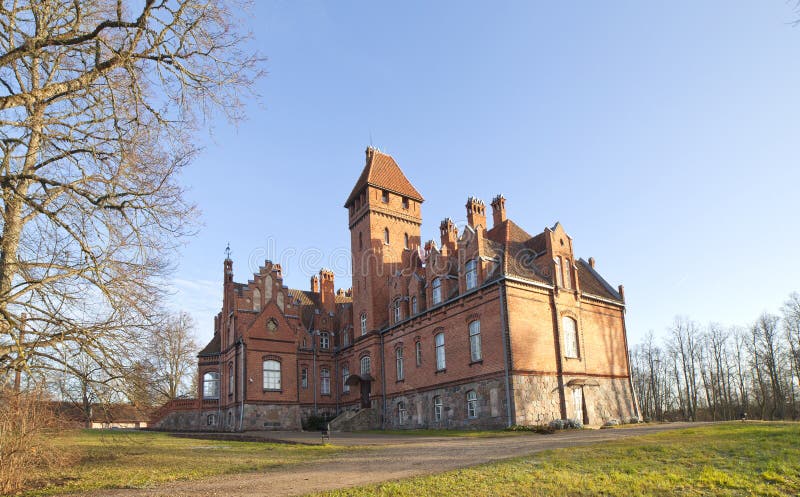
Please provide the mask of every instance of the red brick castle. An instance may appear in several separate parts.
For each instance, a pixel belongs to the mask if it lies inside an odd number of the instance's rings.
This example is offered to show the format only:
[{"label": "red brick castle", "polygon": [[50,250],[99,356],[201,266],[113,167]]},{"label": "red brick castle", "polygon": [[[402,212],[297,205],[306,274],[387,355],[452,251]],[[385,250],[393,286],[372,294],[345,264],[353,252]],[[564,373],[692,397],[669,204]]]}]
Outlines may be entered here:
[{"label": "red brick castle", "polygon": [[440,223],[440,241],[421,243],[422,197],[390,156],[370,147],[366,151],[366,164],[344,206],[348,209],[352,260],[352,289],[335,291],[333,272],[324,269],[311,279],[308,291],[284,287],[281,266],[267,261],[247,283],[235,283],[231,258],[224,261],[222,310],[214,320],[214,337],[198,356],[199,399],[174,401],[161,410],[156,425],[164,429],[225,430],[299,429],[305,419],[315,415],[336,416],[333,429],[388,428],[466,428],[540,424],[570,417],[592,425],[639,416],[630,380],[623,289],[610,286],[595,270],[594,260],[575,259],[572,239],[559,223],[533,236],[506,217],[505,198],[499,195],[491,201],[492,223],[488,226],[485,203],[471,196],[466,203],[467,224],[460,232],[450,218]]}]

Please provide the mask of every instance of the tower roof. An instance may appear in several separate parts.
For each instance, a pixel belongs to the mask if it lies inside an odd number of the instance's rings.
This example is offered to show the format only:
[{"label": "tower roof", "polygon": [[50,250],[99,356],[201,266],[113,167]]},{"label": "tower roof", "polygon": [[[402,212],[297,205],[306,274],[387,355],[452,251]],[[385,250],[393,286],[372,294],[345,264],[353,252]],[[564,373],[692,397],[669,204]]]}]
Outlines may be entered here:
[{"label": "tower roof", "polygon": [[368,185],[377,188],[384,189],[420,202],[424,201],[423,197],[414,187],[391,156],[369,146],[366,151],[366,164],[350,195],[345,203],[345,207],[351,204],[364,187]]}]

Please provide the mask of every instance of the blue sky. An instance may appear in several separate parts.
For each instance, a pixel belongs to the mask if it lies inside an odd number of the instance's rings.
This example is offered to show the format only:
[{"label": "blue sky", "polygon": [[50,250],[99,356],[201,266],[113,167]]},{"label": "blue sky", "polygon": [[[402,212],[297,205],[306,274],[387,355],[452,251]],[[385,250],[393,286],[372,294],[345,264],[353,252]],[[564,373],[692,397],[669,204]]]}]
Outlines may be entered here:
[{"label": "blue sky", "polygon": [[776,310],[791,291],[800,291],[798,200],[800,117],[800,28],[790,24],[798,16],[791,1],[559,2],[336,2],[259,0],[246,18],[269,74],[257,84],[260,98],[248,102],[248,119],[233,128],[223,121],[197,137],[204,150],[182,178],[203,213],[201,233],[186,242],[174,279],[173,305],[196,316],[200,342],[212,337],[212,318],[221,305],[222,263],[227,242],[232,246],[236,281],[245,281],[266,257],[283,263],[286,285],[306,289],[310,275],[327,265],[337,271],[336,287],[349,287],[349,236],[344,202],[364,165],[364,149],[370,143],[393,156],[423,196],[423,239],[438,239],[438,222],[446,216],[463,221],[468,194],[488,201],[500,191],[506,196],[508,216],[533,235],[560,220],[573,238],[577,257],[596,257],[598,270],[614,285],[626,285],[629,340],[634,345],[651,329],[661,335],[678,313],[704,323],[747,324],[765,310]]}]

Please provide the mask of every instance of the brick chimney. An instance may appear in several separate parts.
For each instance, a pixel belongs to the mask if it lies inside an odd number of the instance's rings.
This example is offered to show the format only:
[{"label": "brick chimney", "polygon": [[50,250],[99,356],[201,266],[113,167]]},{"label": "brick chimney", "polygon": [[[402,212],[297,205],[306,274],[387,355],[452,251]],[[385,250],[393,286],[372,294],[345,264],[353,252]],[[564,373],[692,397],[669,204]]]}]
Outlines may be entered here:
[{"label": "brick chimney", "polygon": [[474,228],[481,226],[485,229],[486,227],[485,205],[483,201],[475,197],[469,197],[466,204],[467,216],[467,220],[469,225]]},{"label": "brick chimney", "polygon": [[311,277],[310,282],[310,291],[313,293],[319,293],[319,280],[318,276],[315,275]]},{"label": "brick chimney", "polygon": [[491,203],[493,214],[493,227],[496,227],[506,220],[505,202],[505,198],[502,194],[498,194],[500,195],[495,196]]},{"label": "brick chimney", "polygon": [[448,247],[449,254],[455,252],[457,237],[457,228],[454,222],[450,218],[446,218],[441,222],[440,227],[441,243],[442,247]]},{"label": "brick chimney", "polygon": [[323,309],[328,312],[331,312],[335,310],[335,300],[334,277],[333,271],[326,269],[322,269],[319,274],[320,284],[320,299]]},{"label": "brick chimney", "polygon": [[590,267],[593,269],[595,268],[595,260],[593,257],[589,257],[588,262]]}]

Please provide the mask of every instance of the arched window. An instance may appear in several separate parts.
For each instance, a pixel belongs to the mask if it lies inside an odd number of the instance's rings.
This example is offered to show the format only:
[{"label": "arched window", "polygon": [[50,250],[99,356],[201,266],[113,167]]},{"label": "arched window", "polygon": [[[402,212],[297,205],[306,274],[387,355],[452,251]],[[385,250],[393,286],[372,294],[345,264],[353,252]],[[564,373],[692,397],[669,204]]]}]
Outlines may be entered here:
[{"label": "arched window", "polygon": [[362,336],[366,334],[367,332],[367,317],[366,313],[362,313],[360,317],[360,321],[361,333]]},{"label": "arched window", "polygon": [[341,346],[343,347],[349,345],[349,329],[348,329],[341,331],[340,336]]},{"label": "arched window", "polygon": [[203,398],[208,399],[219,399],[219,373],[215,372],[208,372],[203,375]]},{"label": "arched window", "polygon": [[567,358],[579,358],[579,352],[577,332],[577,322],[572,318],[565,315],[562,319],[562,324],[564,340],[564,353]]},{"label": "arched window", "polygon": [[563,287],[562,260],[561,255],[555,258],[555,269],[556,283],[558,287]]},{"label": "arched window", "polygon": [[281,367],[280,362],[273,360],[265,360],[263,363],[263,390],[281,390]]},{"label": "arched window", "polygon": [[433,399],[434,411],[434,421],[438,422],[442,420],[442,413],[443,407],[442,400],[441,396],[436,395]]},{"label": "arched window", "polygon": [[369,356],[365,356],[361,358],[360,362],[360,366],[361,374],[362,376],[370,374],[371,365],[370,364],[370,358]]},{"label": "arched window", "polygon": [[407,417],[407,412],[404,401],[399,401],[398,404],[398,421],[400,425],[404,425],[406,423]]},{"label": "arched window", "polygon": [[404,373],[403,352],[403,348],[396,348],[396,376],[398,381],[404,380]]},{"label": "arched window", "polygon": [[343,386],[342,391],[347,394],[350,390],[350,386],[346,382],[350,375],[349,369],[347,366],[343,366],[342,369],[342,384]]},{"label": "arched window", "polygon": [[233,395],[235,388],[235,381],[233,363],[229,363],[229,376],[228,395]]},{"label": "arched window", "polygon": [[446,368],[445,351],[445,340],[444,333],[438,333],[435,337],[435,345],[436,367],[437,370],[443,370]]},{"label": "arched window", "polygon": [[330,371],[326,368],[322,368],[320,371],[320,393],[323,395],[330,395]]},{"label": "arched window", "polygon": [[469,390],[466,395],[467,405],[467,417],[471,419],[477,418],[478,408],[477,393],[473,390]]},{"label": "arched window", "polygon": [[415,343],[415,348],[416,366],[419,367],[422,365],[422,346],[421,341],[417,340]]},{"label": "arched window", "polygon": [[401,302],[400,298],[397,298],[393,304],[394,323],[396,323],[400,322],[402,317],[401,306]]},{"label": "arched window", "polygon": [[482,358],[480,324],[480,320],[476,320],[469,323],[469,330],[470,352],[472,362],[480,361]]},{"label": "arched window", "polygon": [[564,271],[564,287],[568,289],[572,288],[571,265],[569,259],[565,259],[564,262],[563,273]]},{"label": "arched window", "polygon": [[253,303],[252,301],[254,311],[260,311],[261,307],[261,293],[259,289],[258,288],[254,288],[253,293]]},{"label": "arched window", "polygon": [[358,236],[359,240],[359,250],[362,250],[363,248],[363,232],[359,232]]},{"label": "arched window", "polygon": [[330,341],[329,334],[328,332],[321,332],[320,335],[320,348],[324,350],[325,350],[329,349],[330,345]]},{"label": "arched window", "polygon": [[406,232],[404,235],[404,247],[405,249],[409,249],[410,248],[409,243],[409,236]]},{"label": "arched window", "polygon": [[432,297],[434,305],[441,303],[442,299],[441,284],[441,278],[435,278],[432,283]]},{"label": "arched window", "polygon": [[390,229],[386,228],[384,230],[384,243],[387,245],[391,244],[390,243],[390,237],[389,230]]},{"label": "arched window", "polygon": [[418,304],[417,297],[415,296],[411,298],[411,303],[412,311],[411,309],[412,315],[416,315],[418,312]]},{"label": "arched window", "polygon": [[473,259],[474,260],[467,261],[466,266],[466,289],[469,290],[476,288],[478,283],[477,272],[477,261]]}]

